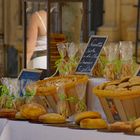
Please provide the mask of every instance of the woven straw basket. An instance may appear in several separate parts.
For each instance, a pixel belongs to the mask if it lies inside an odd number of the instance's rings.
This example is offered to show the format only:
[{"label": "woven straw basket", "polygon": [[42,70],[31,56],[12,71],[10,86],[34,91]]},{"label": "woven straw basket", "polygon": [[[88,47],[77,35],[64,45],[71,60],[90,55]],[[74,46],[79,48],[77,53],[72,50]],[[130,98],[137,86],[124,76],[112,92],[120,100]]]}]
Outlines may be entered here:
[{"label": "woven straw basket", "polygon": [[[70,99],[72,97],[76,98],[74,99],[81,98],[85,103],[86,87],[88,81],[88,77],[87,76],[77,75],[69,75],[67,76],[59,76],[50,78],[45,80],[39,81],[37,83],[36,95],[39,96],[44,96],[46,99],[50,108],[55,112],[58,112],[57,107],[58,103],[61,99],[60,100],[59,94],[64,93],[66,98]],[[65,100],[65,102],[67,105],[68,116],[69,116],[75,113],[76,109],[75,108],[76,106],[75,102],[70,102],[69,100]]]},{"label": "woven straw basket", "polygon": [[120,121],[128,121],[133,120],[139,117],[140,117],[140,90],[129,90],[125,91],[109,90],[101,90],[98,86],[93,89],[93,93],[97,95],[103,108],[109,122]]}]

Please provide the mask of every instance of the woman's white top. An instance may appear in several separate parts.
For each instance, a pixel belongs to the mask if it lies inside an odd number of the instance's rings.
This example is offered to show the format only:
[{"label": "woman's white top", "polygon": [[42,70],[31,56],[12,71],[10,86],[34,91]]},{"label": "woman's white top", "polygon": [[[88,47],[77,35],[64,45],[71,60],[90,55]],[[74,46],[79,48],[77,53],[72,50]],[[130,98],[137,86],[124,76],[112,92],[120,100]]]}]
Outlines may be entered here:
[{"label": "woman's white top", "polygon": [[[40,56],[38,56],[32,59],[28,66],[28,68],[34,68],[32,69],[36,68],[43,69],[47,69],[47,53],[46,55]],[[35,50],[34,52],[37,52],[35,53],[47,50],[47,37],[46,35],[44,36],[40,36],[37,38]],[[43,21],[42,17],[40,16],[38,12],[36,12],[36,14],[41,22],[44,29],[47,35],[47,27],[46,27],[44,22]]]},{"label": "woman's white top", "polygon": [[47,50],[47,36],[41,36],[37,38],[36,44],[35,51],[38,51]]},{"label": "woman's white top", "polygon": [[[47,50],[47,36],[46,35],[44,36],[40,36],[37,38],[35,51]],[[37,11],[36,14],[38,17],[40,21],[41,22],[44,29],[47,35],[47,28],[42,18]]]}]

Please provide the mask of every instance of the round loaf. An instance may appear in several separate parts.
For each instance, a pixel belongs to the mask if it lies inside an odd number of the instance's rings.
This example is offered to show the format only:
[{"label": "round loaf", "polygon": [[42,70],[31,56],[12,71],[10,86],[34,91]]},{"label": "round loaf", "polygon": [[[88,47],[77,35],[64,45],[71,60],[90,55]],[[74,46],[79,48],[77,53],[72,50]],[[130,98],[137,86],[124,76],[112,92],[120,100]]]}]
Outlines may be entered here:
[{"label": "round loaf", "polygon": [[39,121],[43,123],[57,124],[58,122],[58,124],[63,123],[67,122],[66,121],[66,120],[62,115],[55,113],[50,113],[42,115],[39,117]]},{"label": "round loaf", "polygon": [[36,103],[29,103],[31,104],[26,104],[22,106],[20,110],[21,116],[25,117],[26,119],[37,120],[39,116],[45,114],[46,112],[45,108],[41,105]]},{"label": "round loaf", "polygon": [[132,128],[135,129],[138,127],[140,127],[140,118],[139,118],[135,120],[134,121],[132,124]]},{"label": "round loaf", "polygon": [[114,132],[131,132],[132,131],[132,127],[130,122],[117,122],[110,124],[108,127],[109,131]]},{"label": "round loaf", "polygon": [[80,126],[81,128],[94,129],[102,129],[107,128],[107,123],[102,119],[92,119],[86,118],[88,119],[84,119],[80,121]]},{"label": "round loaf", "polygon": [[137,127],[134,131],[134,132],[136,135],[140,135],[140,127]]},{"label": "round loaf", "polygon": [[82,112],[75,115],[75,121],[78,125],[80,122],[80,121],[86,118],[90,118],[94,119],[97,118],[101,118],[100,112],[99,114],[98,112],[87,111],[86,112]]}]

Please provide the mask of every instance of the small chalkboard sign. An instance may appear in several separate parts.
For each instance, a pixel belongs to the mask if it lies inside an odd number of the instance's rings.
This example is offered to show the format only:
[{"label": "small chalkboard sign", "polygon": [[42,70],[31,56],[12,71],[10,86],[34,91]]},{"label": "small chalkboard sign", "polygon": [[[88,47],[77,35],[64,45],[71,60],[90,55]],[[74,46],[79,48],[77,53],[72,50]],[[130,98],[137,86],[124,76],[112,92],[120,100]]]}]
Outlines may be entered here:
[{"label": "small chalkboard sign", "polygon": [[87,74],[91,75],[91,73],[97,61],[101,51],[103,47],[107,40],[107,37],[105,36],[91,36],[89,40],[86,48],[84,52],[82,57],[81,58],[79,63],[76,69],[76,73]]},{"label": "small chalkboard sign", "polygon": [[138,76],[140,76],[140,67],[139,67],[135,75]]},{"label": "small chalkboard sign", "polygon": [[42,70],[35,70],[23,69],[20,73],[18,77],[19,82],[20,86],[20,96],[23,96],[23,92],[25,91],[26,86],[32,82],[34,82],[38,80],[40,80],[41,74],[42,74]]},{"label": "small chalkboard sign", "polygon": [[140,69],[137,74],[137,76],[140,76]]}]

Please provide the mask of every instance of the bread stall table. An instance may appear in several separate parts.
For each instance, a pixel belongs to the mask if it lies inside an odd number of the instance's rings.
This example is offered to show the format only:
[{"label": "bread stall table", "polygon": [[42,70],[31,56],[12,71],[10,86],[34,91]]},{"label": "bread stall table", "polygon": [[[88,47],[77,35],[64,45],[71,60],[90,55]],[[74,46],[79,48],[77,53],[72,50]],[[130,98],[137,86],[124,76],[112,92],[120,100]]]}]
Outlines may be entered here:
[{"label": "bread stall table", "polygon": [[[112,139],[117,140],[123,140],[125,139],[130,140],[134,138],[136,140],[140,139],[139,136],[135,136],[122,133],[98,132],[100,131],[94,130],[76,129],[65,127],[60,127],[50,126],[46,124],[34,123],[33,122],[13,120],[0,119],[0,126],[4,126],[2,130],[1,128],[0,140],[57,140],[55,139],[64,140],[101,140],[105,139],[112,140]],[[102,115],[102,117],[106,117],[104,115],[104,113],[98,100],[98,99],[92,92],[93,87],[98,85],[106,81],[105,79],[101,78],[90,78],[88,82],[87,93],[88,109],[90,110],[94,110],[99,111]]]},{"label": "bread stall table", "polygon": [[0,140],[57,140],[55,139],[64,140],[101,140],[105,139],[110,140],[122,140],[126,139],[129,140],[136,139],[134,140],[139,140],[140,138],[139,136],[132,136],[121,133],[113,133],[99,132],[95,130],[80,130],[67,128],[61,127],[55,127],[39,124],[30,123],[25,121],[8,121],[1,135]]}]

